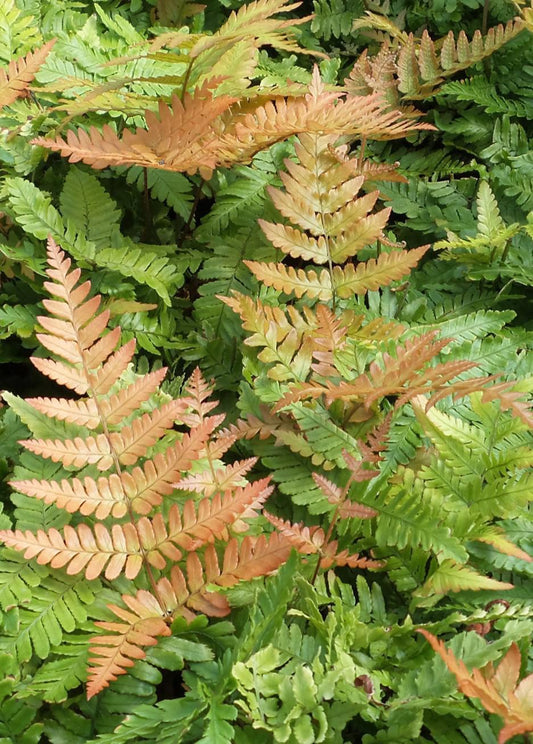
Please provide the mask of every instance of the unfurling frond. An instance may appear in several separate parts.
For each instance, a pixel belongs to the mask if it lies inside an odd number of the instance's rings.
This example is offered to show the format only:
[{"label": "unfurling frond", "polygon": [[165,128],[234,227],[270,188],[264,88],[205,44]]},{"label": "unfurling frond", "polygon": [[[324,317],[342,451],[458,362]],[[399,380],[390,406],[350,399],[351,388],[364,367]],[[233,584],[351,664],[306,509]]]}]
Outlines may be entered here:
[{"label": "unfurling frond", "polygon": [[503,744],[515,736],[533,731],[533,673],[519,681],[521,657],[519,648],[516,643],[512,644],[496,669],[493,668],[492,662],[482,669],[475,668],[470,671],[462,660],[458,659],[451,650],[446,648],[443,642],[426,630],[421,628],[417,629],[426,639],[443,660],[448,668],[456,677],[459,688],[466,696],[479,699],[486,710],[503,718],[504,726],[499,733],[498,744]]},{"label": "unfurling frond", "polygon": [[38,70],[45,60],[55,42],[55,38],[34,52],[30,52],[23,58],[11,61],[7,69],[0,69],[0,108],[12,103],[18,98],[26,94],[29,86]]}]

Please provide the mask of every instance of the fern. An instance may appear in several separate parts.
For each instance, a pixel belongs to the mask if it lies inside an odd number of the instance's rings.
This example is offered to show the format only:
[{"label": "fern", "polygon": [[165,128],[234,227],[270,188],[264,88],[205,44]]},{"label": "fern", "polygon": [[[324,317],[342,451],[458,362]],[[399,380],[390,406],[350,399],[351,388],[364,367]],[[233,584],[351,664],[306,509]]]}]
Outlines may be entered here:
[{"label": "fern", "polygon": [[28,89],[28,84],[32,82],[36,72],[43,63],[54,44],[54,40],[44,45],[37,52],[29,52],[26,57],[17,61],[11,61],[7,70],[0,70],[0,107],[8,105],[14,101],[19,97],[25,95]]},{"label": "fern", "polygon": [[522,19],[518,18],[490,29],[483,35],[478,29],[470,41],[463,30],[456,38],[451,30],[446,37],[435,43],[425,29],[419,39],[400,30],[393,22],[368,10],[366,16],[355,21],[354,28],[368,27],[382,30],[400,44],[398,50],[391,50],[389,44],[385,44],[374,58],[369,58],[366,50],[359,58],[346,81],[350,91],[359,95],[384,88],[390,100],[395,101],[402,97],[413,100],[421,99],[432,95],[445,78],[456,73],[489,56],[520,33],[524,27]]},{"label": "fern", "polygon": [[[112,634],[93,638],[88,697],[97,693],[145,654],[143,647],[154,645],[158,637],[170,635],[169,622],[175,613],[193,618],[195,610],[223,616],[230,610],[225,597],[210,590],[209,585],[229,586],[243,579],[270,572],[287,558],[289,548],[280,536],[245,538],[241,545],[227,534],[226,526],[260,506],[271,491],[265,480],[239,488],[246,467],[242,466],[239,480],[215,477],[215,456],[207,440],[221,418],[207,415],[215,404],[206,402],[210,390],[198,373],[188,388],[188,397],[169,401],[132,419],[130,415],[157,390],[163,376],[159,371],[119,389],[115,387],[133,355],[134,346],[131,342],[115,350],[120,330],[103,335],[110,311],[97,313],[100,297],[87,300],[90,282],[78,285],[80,270],[70,271],[70,262],[51,240],[47,288],[57,299],[43,301],[54,317],[38,317],[44,330],[37,338],[63,361],[39,359],[34,362],[43,373],[89,397],[79,400],[37,399],[26,404],[53,420],[59,419],[79,428],[79,435],[69,439],[32,439],[22,442],[27,449],[62,464],[63,468],[92,466],[90,473],[112,471],[111,475],[54,481],[21,480],[13,484],[21,491],[73,512],[95,513],[98,518],[127,516],[128,521],[108,527],[103,523],[66,525],[62,534],[54,528],[34,534],[27,530],[1,531],[3,542],[54,568],[65,567],[69,576],[84,572],[89,582],[102,574],[110,581],[123,572],[130,581],[145,571],[150,589],[122,595],[127,611],[113,603],[109,608],[122,622],[99,621],[97,625]],[[160,504],[176,482],[204,450],[214,477],[213,500],[204,499],[196,506],[189,499],[181,511],[176,503],[168,510],[167,523],[160,512],[151,519],[144,515]],[[176,417],[193,428],[179,440],[174,436],[162,452],[152,448],[171,428]],[[37,652],[47,655],[50,643],[60,643],[59,624],[56,619],[44,632]],[[221,567],[212,543],[216,537],[228,539]],[[162,571],[170,560],[174,562],[169,577],[154,578],[153,570]],[[177,564],[187,551],[185,574]],[[202,561],[196,551],[207,544]],[[222,454],[229,445],[220,445],[216,450]],[[190,491],[193,482],[185,480],[184,487]],[[96,434],[86,436],[88,428]]]},{"label": "fern", "polygon": [[482,674],[479,669],[475,669],[470,673],[463,662],[454,657],[453,653],[445,648],[444,644],[427,631],[420,629],[420,631],[444,660],[449,669],[456,675],[460,688],[467,696],[479,698],[484,706],[491,712],[498,714],[504,719],[505,727],[500,731],[499,742],[503,744],[516,734],[527,732],[533,729],[533,712],[528,700],[533,679],[531,675],[517,684],[521,663],[521,655],[517,645],[513,643],[497,670],[493,670],[492,665]]},{"label": "fern", "polygon": [[343,36],[349,36],[352,31],[353,22],[356,17],[362,13],[363,7],[363,3],[354,3],[350,2],[348,6],[344,0],[315,0],[313,4],[314,8],[314,16],[310,29],[325,41],[329,41],[332,37],[338,39]]}]

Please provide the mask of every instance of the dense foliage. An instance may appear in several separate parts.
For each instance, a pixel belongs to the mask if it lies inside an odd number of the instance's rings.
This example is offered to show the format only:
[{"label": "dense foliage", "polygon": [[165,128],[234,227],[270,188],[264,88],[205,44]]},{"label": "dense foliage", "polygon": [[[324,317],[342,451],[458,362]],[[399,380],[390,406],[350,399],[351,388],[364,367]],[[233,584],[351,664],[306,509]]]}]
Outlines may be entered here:
[{"label": "dense foliage", "polygon": [[0,742],[17,744],[330,743],[498,744],[529,741],[533,727],[533,583],[531,359],[533,208],[533,7],[508,1],[220,0],[203,5],[176,0],[0,0],[0,360],[3,392],[0,407]]}]

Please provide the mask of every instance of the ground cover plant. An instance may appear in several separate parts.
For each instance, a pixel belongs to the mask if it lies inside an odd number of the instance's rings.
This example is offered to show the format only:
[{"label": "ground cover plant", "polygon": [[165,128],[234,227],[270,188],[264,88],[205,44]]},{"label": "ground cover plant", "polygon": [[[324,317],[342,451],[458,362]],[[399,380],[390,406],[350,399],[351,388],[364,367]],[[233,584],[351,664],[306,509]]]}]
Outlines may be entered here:
[{"label": "ground cover plant", "polygon": [[528,742],[533,734],[531,447],[531,365],[533,9],[523,2],[466,0],[445,3],[347,0],[219,2],[4,0],[0,3],[0,354],[2,398],[0,410],[0,740],[20,744],[319,742],[453,744]]}]

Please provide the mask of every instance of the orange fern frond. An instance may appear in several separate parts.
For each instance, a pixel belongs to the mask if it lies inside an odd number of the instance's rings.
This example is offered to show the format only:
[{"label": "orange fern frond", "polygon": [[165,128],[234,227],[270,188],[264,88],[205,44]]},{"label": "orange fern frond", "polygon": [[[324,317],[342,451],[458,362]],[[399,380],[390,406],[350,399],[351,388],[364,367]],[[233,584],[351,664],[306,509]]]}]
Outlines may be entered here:
[{"label": "orange fern frond", "polygon": [[[128,610],[109,605],[121,623],[96,623],[111,633],[93,640],[88,696],[94,695],[145,654],[144,648],[154,644],[158,636],[168,635],[170,619],[177,614],[190,619],[196,611],[222,617],[230,611],[227,599],[210,585],[227,586],[272,572],[287,559],[291,547],[282,537],[230,539],[230,532],[239,533],[249,528],[244,520],[255,517],[272,491],[268,478],[251,483],[246,479],[255,457],[225,466],[218,459],[238,437],[232,432],[215,433],[225,414],[211,414],[219,402],[210,400],[212,390],[197,368],[185,387],[184,396],[173,401],[159,392],[165,369],[125,380],[122,374],[131,361],[135,343],[120,345],[120,328],[106,334],[109,310],[100,311],[100,296],[89,298],[90,282],[79,284],[80,274],[51,239],[48,246],[48,289],[55,297],[43,303],[52,316],[39,318],[42,343],[64,361],[37,359],[35,365],[51,377],[86,396],[79,400],[44,398],[29,399],[27,405],[56,421],[64,421],[81,435],[60,439],[29,439],[21,442],[28,450],[62,464],[64,468],[85,468],[84,477],[52,481],[33,479],[12,481],[18,491],[79,515],[123,520],[109,525],[100,522],[67,524],[61,531],[0,530],[0,540],[41,565],[65,569],[68,575],[83,573],[89,581],[102,576],[111,581],[122,575],[131,582],[142,572],[152,591],[140,590],[135,596],[123,595]],[[198,502],[175,503],[146,516],[176,489],[202,490],[210,495]],[[226,541],[222,569],[213,542]],[[172,431],[175,420],[190,427],[186,434]],[[158,578],[154,571],[166,571],[171,563],[170,578]],[[112,471],[104,477],[91,477],[96,470]],[[209,462],[209,477],[202,471]],[[296,312],[292,319],[305,322]]]},{"label": "orange fern frond", "polygon": [[347,298],[355,294],[362,295],[369,291],[374,291],[408,275],[428,249],[429,246],[422,246],[416,249],[396,251],[381,254],[377,259],[371,259],[358,265],[349,264],[343,268],[336,266],[333,270],[333,287],[338,297]]},{"label": "orange fern frond", "polygon": [[304,555],[318,554],[320,556],[319,567],[323,569],[328,569],[335,565],[343,566],[347,565],[353,568],[360,568],[375,569],[383,567],[383,562],[361,557],[357,554],[350,555],[347,549],[337,554],[338,540],[329,541],[322,527],[317,526],[309,527],[302,524],[294,524],[289,521],[285,521],[264,511],[265,516],[277,529],[280,534],[300,553]]},{"label": "orange fern frond", "polygon": [[418,130],[433,129],[432,125],[413,122],[413,111],[406,117],[405,112],[388,108],[379,94],[343,97],[337,92],[328,92],[321,80],[316,66],[309,89],[303,100],[299,98],[269,102],[254,111],[235,118],[228,127],[223,139],[229,151],[240,151],[240,159],[248,159],[272,142],[305,132],[316,134],[348,135],[380,140],[400,138]]},{"label": "orange fern frond", "polygon": [[528,427],[533,428],[533,413],[530,403],[519,399],[524,397],[524,392],[513,390],[514,382],[502,382],[483,389],[482,402],[489,402],[494,400],[498,400],[502,410],[510,410],[516,416],[522,420]]},{"label": "orange fern frond", "polygon": [[305,295],[311,299],[318,299],[322,301],[330,301],[333,295],[331,284],[331,276],[327,270],[323,270],[318,273],[313,270],[296,269],[292,267],[288,267],[278,263],[263,263],[247,260],[243,261],[261,283],[288,294],[294,293],[298,299]]},{"label": "orange fern frond", "polygon": [[506,24],[490,28],[484,36],[479,30],[475,31],[470,42],[464,31],[460,31],[456,39],[451,30],[445,38],[433,41],[425,29],[420,38],[402,32],[387,19],[368,11],[365,17],[357,21],[358,27],[372,26],[381,29],[394,36],[396,49],[392,48],[390,42],[386,41],[379,52],[373,57],[369,57],[367,49],[362,53],[344,84],[347,90],[354,95],[366,95],[378,91],[384,93],[391,104],[397,106],[401,97],[413,100],[419,100],[434,94],[445,79],[487,57],[522,31],[524,27],[523,19],[515,18]]},{"label": "orange fern frond", "polygon": [[456,677],[459,688],[466,696],[479,699],[484,708],[489,712],[500,716],[504,721],[504,726],[499,733],[498,744],[503,744],[516,735],[533,731],[533,673],[518,683],[521,664],[521,654],[516,642],[512,644],[496,670],[493,669],[492,662],[482,669],[475,668],[469,671],[463,661],[456,658],[452,651],[446,648],[443,642],[421,627],[418,632],[422,634],[443,660],[448,668]]},{"label": "orange fern frond", "polygon": [[185,421],[189,426],[194,426],[202,422],[204,419],[217,405],[216,401],[209,400],[212,391],[211,387],[203,377],[198,367],[193,372],[184,389],[185,393],[182,399],[193,411],[188,413]]},{"label": "orange fern frond", "polygon": [[95,579],[105,570],[105,576],[109,579],[115,578],[123,571],[128,578],[134,579],[142,568],[142,554],[138,533],[133,524],[114,525],[111,532],[101,523],[96,523],[93,530],[87,525],[82,523],[75,528],[67,524],[63,530],[63,535],[53,527],[47,534],[40,529],[35,536],[31,531],[0,531],[0,538],[9,546],[24,553],[26,558],[36,558],[41,565],[50,565],[54,568],[67,567],[67,573],[74,574],[84,571],[87,579]]},{"label": "orange fern frond", "polygon": [[181,480],[173,485],[179,489],[203,493],[207,496],[211,496],[216,491],[221,492],[226,490],[226,489],[242,485],[243,481],[243,477],[253,466],[257,461],[257,457],[253,457],[213,470],[209,469],[199,473],[192,474],[180,479]]},{"label": "orange fern frond", "polygon": [[120,675],[125,673],[127,669],[133,666],[135,661],[144,658],[145,654],[143,648],[155,645],[158,637],[167,636],[171,633],[168,623],[161,615],[161,606],[157,599],[146,590],[139,590],[134,598],[124,594],[123,599],[129,609],[129,612],[115,605],[108,606],[123,622],[119,623],[103,621],[96,621],[96,625],[114,634],[112,635],[99,635],[91,639],[88,676],[87,689],[87,698],[89,699],[101,691]]},{"label": "orange fern frond", "polygon": [[6,69],[0,69],[0,108],[12,103],[18,98],[25,95],[38,70],[45,60],[53,46],[56,40],[52,39],[37,50],[30,52],[24,57],[17,60],[12,60]]},{"label": "orange fern frond", "polygon": [[11,481],[10,485],[20,492],[32,497],[44,500],[48,504],[53,503],[71,513],[78,512],[84,515],[94,514],[97,519],[104,519],[110,515],[116,518],[121,518],[127,513],[128,505],[124,485],[118,475],[112,473],[109,478],[101,477],[96,480],[86,477],[82,480],[75,478],[71,480],[51,481],[32,479],[33,480]]},{"label": "orange fern frond", "polygon": [[267,45],[287,51],[296,52],[304,51],[284,29],[305,23],[313,16],[283,20],[271,17],[276,13],[289,12],[300,6],[301,2],[287,4],[287,0],[258,0],[242,7],[237,11],[233,11],[225,23],[210,37],[204,37],[193,46],[190,53],[191,57],[195,58],[208,49],[223,43],[235,44],[238,40],[244,40],[256,47]]},{"label": "orange fern frond", "polygon": [[347,298],[386,286],[410,273],[429,247],[425,246],[410,251],[394,250],[359,264],[340,265],[358,254],[362,249],[379,241],[397,247],[385,238],[384,231],[390,212],[388,208],[373,212],[379,195],[378,190],[358,196],[366,180],[361,158],[348,157],[346,146],[335,147],[337,135],[306,132],[300,135],[294,147],[299,162],[285,161],[288,173],[280,173],[285,190],[269,188],[271,199],[281,214],[290,220],[293,226],[259,220],[262,230],[275,247],[294,258],[309,261],[316,265],[327,267],[320,270],[296,268],[278,263],[244,262],[261,282],[282,292],[309,299],[335,303],[336,298]]},{"label": "orange fern frond", "polygon": [[169,539],[175,544],[189,551],[194,550],[219,538],[228,540],[227,526],[233,524],[238,518],[246,513],[250,516],[250,508],[254,510],[259,509],[273,491],[273,487],[269,485],[269,479],[267,478],[237,488],[229,489],[223,494],[216,494],[212,499],[204,498],[197,504],[191,500],[187,500],[181,509],[176,505],[172,506],[169,513]]},{"label": "orange fern frond", "polygon": [[156,584],[157,598],[149,592],[140,589],[134,597],[127,595],[121,597],[130,610],[109,604],[109,608],[123,623],[97,621],[97,626],[109,631],[112,635],[93,637],[90,652],[96,655],[90,658],[88,697],[96,694],[145,655],[144,647],[154,645],[157,637],[171,634],[167,624],[171,618],[181,614],[188,621],[198,612],[217,617],[224,617],[230,610],[226,597],[219,592],[210,590],[209,586],[230,587],[242,580],[247,580],[270,573],[286,561],[291,550],[291,544],[276,532],[268,538],[261,536],[257,538],[245,537],[240,546],[234,537],[225,548],[222,570],[214,545],[207,545],[202,558],[194,551],[187,554],[185,572],[176,564],[171,568],[170,579],[163,577]]},{"label": "orange fern frond", "polygon": [[187,93],[183,102],[175,95],[169,108],[162,100],[159,104],[159,118],[152,112],[146,112],[146,129],[138,128],[135,133],[126,130],[121,139],[109,125],[104,125],[101,133],[92,126],[88,134],[83,130],[69,131],[65,140],[59,136],[56,140],[36,138],[33,143],[61,153],[72,162],[82,161],[99,170],[110,165],[131,165],[185,172],[193,174],[199,171],[207,177],[220,162],[220,138],[216,121],[238,99],[230,96],[213,96],[207,85],[195,91],[192,97]]},{"label": "orange fern frond", "polygon": [[69,131],[65,139],[35,138],[32,143],[59,152],[73,162],[83,161],[97,169],[112,165],[139,165],[145,167],[200,174],[209,179],[214,168],[248,161],[258,152],[280,140],[303,132],[343,134],[379,139],[392,139],[405,136],[418,130],[433,129],[431,125],[412,122],[413,112],[407,116],[400,110],[386,110],[381,95],[343,98],[338,92],[327,93],[316,67],[309,93],[303,98],[291,98],[256,106],[252,111],[230,111],[231,107],[239,98],[225,95],[214,96],[211,90],[214,82],[208,80],[191,96],[187,93],[182,103],[175,95],[170,107],[160,101],[158,117],[150,111],[146,111],[146,128],[138,128],[135,132],[127,131],[120,138],[108,124],[100,132],[92,127],[88,133],[83,130]]},{"label": "orange fern frond", "polygon": [[[432,391],[448,382],[457,375],[472,368],[475,364],[468,362],[453,362],[440,364],[425,370],[424,367],[449,343],[448,339],[437,339],[438,331],[431,331],[419,337],[407,340],[403,345],[397,345],[394,356],[388,353],[382,354],[382,367],[376,360],[370,364],[368,372],[360,375],[353,380],[335,383],[328,379],[325,384],[312,381],[294,384],[291,388],[276,404],[272,410],[277,411],[290,404],[308,398],[317,398],[324,396],[327,406],[336,400],[353,401],[359,399],[368,410],[375,401],[386,396],[398,396],[398,406],[424,392]],[[453,393],[453,385],[446,388],[448,394]]]},{"label": "orange fern frond", "polygon": [[133,511],[138,514],[148,514],[152,508],[161,504],[163,496],[170,494],[174,489],[174,484],[182,472],[187,471],[193,462],[198,459],[215,427],[216,422],[208,419],[200,425],[194,428],[162,453],[157,453],[153,459],[148,459],[143,462],[142,467],[137,466],[131,471],[121,473],[121,479],[125,494],[130,501]]}]

